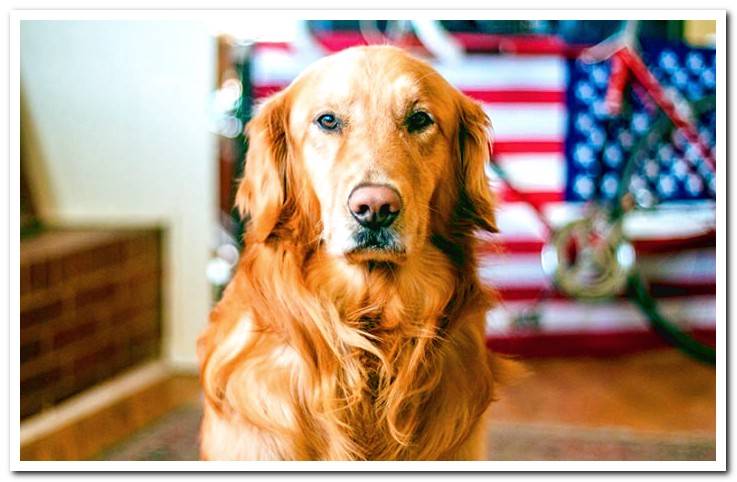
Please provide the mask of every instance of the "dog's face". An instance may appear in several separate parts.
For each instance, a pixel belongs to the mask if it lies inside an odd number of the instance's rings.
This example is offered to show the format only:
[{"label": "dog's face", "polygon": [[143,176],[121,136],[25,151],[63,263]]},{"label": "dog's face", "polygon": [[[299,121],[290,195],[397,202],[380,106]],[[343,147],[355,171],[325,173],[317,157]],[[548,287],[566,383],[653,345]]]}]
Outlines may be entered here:
[{"label": "dog's face", "polygon": [[428,243],[430,234],[448,235],[452,225],[469,225],[494,230],[492,202],[483,168],[487,153],[488,120],[479,106],[454,89],[428,65],[393,47],[353,48],[318,61],[293,82],[289,88],[268,101],[249,127],[251,144],[238,201],[250,214],[254,240],[266,240],[280,224],[287,226],[289,216],[311,216],[311,222],[291,223],[291,230],[314,228],[327,253],[351,262],[380,261],[399,263]]}]

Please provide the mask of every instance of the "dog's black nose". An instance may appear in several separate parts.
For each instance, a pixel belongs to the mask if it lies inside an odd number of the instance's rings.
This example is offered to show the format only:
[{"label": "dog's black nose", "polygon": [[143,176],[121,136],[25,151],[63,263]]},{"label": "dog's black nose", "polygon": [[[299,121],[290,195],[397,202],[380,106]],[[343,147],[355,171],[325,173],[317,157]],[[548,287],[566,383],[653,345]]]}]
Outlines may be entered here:
[{"label": "dog's black nose", "polygon": [[348,199],[348,206],[351,213],[358,223],[367,228],[372,229],[376,229],[390,226],[398,216],[401,209],[401,200],[399,194],[392,188],[384,185],[368,184],[354,189],[351,193]]}]

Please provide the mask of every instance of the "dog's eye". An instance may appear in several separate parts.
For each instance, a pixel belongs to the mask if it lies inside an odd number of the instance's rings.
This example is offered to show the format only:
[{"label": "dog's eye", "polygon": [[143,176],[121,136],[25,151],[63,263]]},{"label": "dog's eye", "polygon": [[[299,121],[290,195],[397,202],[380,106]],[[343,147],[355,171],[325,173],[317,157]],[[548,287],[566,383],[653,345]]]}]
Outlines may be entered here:
[{"label": "dog's eye", "polygon": [[323,114],[316,119],[317,124],[323,129],[329,131],[335,131],[339,129],[340,125],[340,121],[335,115],[331,114]]},{"label": "dog's eye", "polygon": [[434,123],[433,119],[426,113],[421,111],[419,111],[412,114],[407,118],[406,123],[408,129],[410,133],[422,131],[430,125]]}]

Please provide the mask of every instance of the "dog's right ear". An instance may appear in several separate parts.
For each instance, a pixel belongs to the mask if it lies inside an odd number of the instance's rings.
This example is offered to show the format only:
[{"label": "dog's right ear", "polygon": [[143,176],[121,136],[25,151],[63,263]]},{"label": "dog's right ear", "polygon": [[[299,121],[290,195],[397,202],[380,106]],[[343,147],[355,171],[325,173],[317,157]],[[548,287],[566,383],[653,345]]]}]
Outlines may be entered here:
[{"label": "dog's right ear", "polygon": [[495,219],[495,200],[485,173],[485,166],[489,159],[491,139],[489,135],[490,121],[479,103],[459,93],[459,155],[461,163],[460,171],[462,190],[461,215],[471,221],[479,228],[491,233],[498,232]]},{"label": "dog's right ear", "polygon": [[236,194],[235,204],[243,218],[249,219],[245,235],[247,242],[265,242],[279,221],[285,203],[286,191],[286,174],[289,151],[287,133],[288,117],[284,93],[279,93],[267,100],[256,115],[248,124],[246,128],[249,143],[245,163],[244,174]]}]

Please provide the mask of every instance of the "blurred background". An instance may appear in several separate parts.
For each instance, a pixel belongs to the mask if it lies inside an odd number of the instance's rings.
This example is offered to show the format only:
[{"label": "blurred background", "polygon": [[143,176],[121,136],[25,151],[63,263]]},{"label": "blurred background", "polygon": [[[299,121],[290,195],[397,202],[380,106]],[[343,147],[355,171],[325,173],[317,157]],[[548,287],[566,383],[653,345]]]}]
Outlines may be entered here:
[{"label": "blurred background", "polygon": [[[513,460],[713,460],[715,456],[715,370],[712,362],[716,331],[716,176],[711,160],[716,140],[715,21],[451,20],[322,20],[273,22],[245,13],[216,21],[21,21],[21,120],[20,393],[21,459],[26,460],[195,460],[200,413],[194,342],[237,262],[244,227],[232,206],[247,144],[242,131],[260,100],[286,86],[303,68],[320,57],[356,45],[392,42],[430,61],[453,84],[482,103],[492,121],[495,143],[488,176],[499,199],[498,221],[501,234],[482,239],[480,277],[501,299],[488,318],[488,346],[526,361],[533,375],[502,392],[490,434],[491,458]],[[617,45],[627,37],[640,66],[606,48],[587,58],[591,45]],[[672,116],[685,120],[694,133],[673,127]],[[662,103],[674,105],[669,117]]]}]

